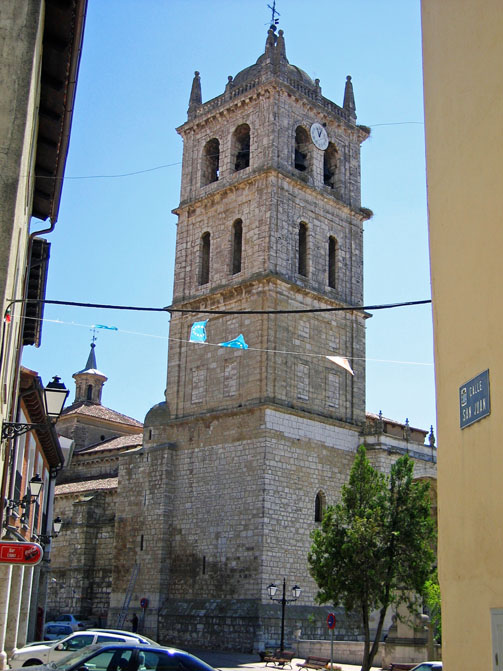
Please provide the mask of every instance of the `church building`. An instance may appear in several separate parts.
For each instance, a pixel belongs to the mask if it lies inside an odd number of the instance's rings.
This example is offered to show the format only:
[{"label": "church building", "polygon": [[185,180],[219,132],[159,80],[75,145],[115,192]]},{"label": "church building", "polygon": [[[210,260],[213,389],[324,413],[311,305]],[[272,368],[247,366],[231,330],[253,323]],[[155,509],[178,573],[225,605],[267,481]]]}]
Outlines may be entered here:
[{"label": "church building", "polygon": [[[342,485],[347,481],[357,447],[365,442],[370,460],[385,473],[400,454],[407,452],[415,461],[415,477],[435,480],[436,466],[435,446],[425,444],[426,432],[365,413],[365,320],[370,316],[363,311],[363,223],[372,213],[360,203],[360,146],[371,130],[358,124],[351,76],[346,79],[342,106],[324,97],[319,83],[287,60],[284,33],[269,29],[264,52],[254,64],[228,79],[222,95],[203,103],[200,73],[194,73],[187,121],[177,129],[184,142],[180,204],[175,210],[178,220],[166,396],[145,418],[142,448],[120,452],[115,503],[115,525],[108,623],[117,626],[142,606],[140,627],[157,641],[187,647],[254,650],[279,642],[280,606],[271,601],[266,588],[271,584],[301,587],[300,597],[288,606],[286,640],[291,642],[295,629],[314,638],[326,634],[326,609],[315,605],[316,586],[309,574],[307,561],[311,531],[319,524],[326,505],[337,503]],[[338,637],[354,637],[354,631],[341,615]],[[336,364],[326,356],[347,357],[353,372]]]},{"label": "church building", "polygon": [[115,503],[119,470],[119,454],[142,446],[142,423],[102,405],[102,391],[107,378],[97,367],[94,342],[93,341],[85,368],[74,374],[76,392],[74,402],[64,410],[57,424],[58,434],[72,440],[73,446],[71,457],[65,460],[65,468],[58,474],[54,503],[54,516],[63,519],[62,533],[52,540],[50,548],[50,575],[45,616],[46,620],[61,613],[76,613],[85,618],[90,618],[101,624],[106,624],[112,580],[112,558],[115,530]]}]

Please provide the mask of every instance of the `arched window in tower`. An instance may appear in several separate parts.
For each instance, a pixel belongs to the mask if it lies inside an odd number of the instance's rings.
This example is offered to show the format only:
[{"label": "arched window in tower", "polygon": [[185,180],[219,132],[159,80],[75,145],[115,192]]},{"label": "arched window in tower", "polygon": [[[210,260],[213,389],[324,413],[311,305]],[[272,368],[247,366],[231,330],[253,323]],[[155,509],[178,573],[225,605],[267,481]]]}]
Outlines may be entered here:
[{"label": "arched window in tower", "polygon": [[250,166],[250,128],[248,124],[245,123],[238,126],[233,133],[232,142],[232,158],[234,166],[234,170],[238,171]]},{"label": "arched window in tower", "polygon": [[210,249],[211,245],[210,234],[209,232],[205,232],[201,237],[200,246],[200,253],[199,276],[199,285],[203,285],[209,283],[210,259]]},{"label": "arched window in tower", "polygon": [[298,274],[307,277],[307,225],[303,222],[299,223],[298,238]]},{"label": "arched window in tower", "polygon": [[321,522],[326,508],[326,502],[325,495],[321,491],[317,493],[315,501],[315,522]]},{"label": "arched window in tower", "polygon": [[204,186],[213,182],[218,181],[219,177],[220,144],[218,139],[214,138],[206,143],[203,150],[201,178],[201,186]]},{"label": "arched window in tower", "polygon": [[242,256],[242,221],[239,219],[234,222],[232,229],[232,274],[236,274],[241,272]]},{"label": "arched window in tower", "polygon": [[86,397],[88,401],[92,401],[93,392],[93,388],[90,384],[87,386],[87,390]]},{"label": "arched window in tower", "polygon": [[295,168],[300,171],[303,172],[307,170],[309,166],[309,136],[306,130],[302,126],[298,126],[295,135]]},{"label": "arched window in tower", "polygon": [[334,189],[336,188],[336,175],[338,164],[338,153],[337,149],[333,143],[330,143],[324,153],[324,171],[323,173],[324,185]]},{"label": "arched window in tower", "polygon": [[328,286],[335,289],[336,288],[337,250],[337,242],[336,237],[330,236],[328,246]]}]

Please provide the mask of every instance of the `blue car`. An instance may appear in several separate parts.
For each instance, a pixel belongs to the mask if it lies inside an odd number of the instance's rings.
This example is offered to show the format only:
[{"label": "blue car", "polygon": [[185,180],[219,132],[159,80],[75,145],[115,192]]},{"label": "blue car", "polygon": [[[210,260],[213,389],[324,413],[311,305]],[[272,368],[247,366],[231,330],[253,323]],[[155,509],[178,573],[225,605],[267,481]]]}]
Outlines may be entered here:
[{"label": "blue car", "polygon": [[171,671],[216,671],[212,667],[203,661],[187,652],[173,648],[130,643],[91,645],[74,652],[57,662],[31,667],[31,671]]}]

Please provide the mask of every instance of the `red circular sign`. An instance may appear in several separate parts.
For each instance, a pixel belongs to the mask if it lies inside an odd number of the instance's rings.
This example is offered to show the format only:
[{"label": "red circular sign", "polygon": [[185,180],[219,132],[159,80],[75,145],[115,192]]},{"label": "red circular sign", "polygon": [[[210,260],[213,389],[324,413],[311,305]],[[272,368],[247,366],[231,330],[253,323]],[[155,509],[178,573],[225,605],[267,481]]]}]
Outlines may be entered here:
[{"label": "red circular sign", "polygon": [[22,565],[34,565],[38,564],[42,561],[43,553],[42,547],[38,543],[20,542],[2,542],[0,544],[0,563],[4,563]]},{"label": "red circular sign", "polygon": [[142,609],[146,609],[148,607],[149,601],[147,598],[142,598],[140,601],[140,605]]},{"label": "red circular sign", "polygon": [[332,613],[330,613],[327,617],[327,625],[329,629],[334,629],[336,625],[336,618],[334,614]]}]

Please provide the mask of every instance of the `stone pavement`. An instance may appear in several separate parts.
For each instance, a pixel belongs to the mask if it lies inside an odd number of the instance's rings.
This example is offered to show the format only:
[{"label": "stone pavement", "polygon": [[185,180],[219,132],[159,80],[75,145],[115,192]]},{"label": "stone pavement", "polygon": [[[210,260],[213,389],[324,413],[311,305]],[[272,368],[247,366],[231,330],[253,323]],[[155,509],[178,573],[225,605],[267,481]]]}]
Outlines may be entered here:
[{"label": "stone pavement", "polygon": [[[191,650],[191,652],[215,668],[224,671],[265,671],[268,669],[271,671],[277,671],[278,667],[273,667],[271,664],[266,667],[264,663],[260,661],[258,655],[235,652],[219,652],[195,650]],[[334,660],[334,664],[340,667],[342,671],[360,671],[361,665],[342,664]],[[292,665],[292,671],[299,671],[296,666],[297,662],[302,663],[304,659],[294,659]],[[378,667],[372,667],[373,671],[378,671]],[[287,666],[285,671],[290,671]]]}]

